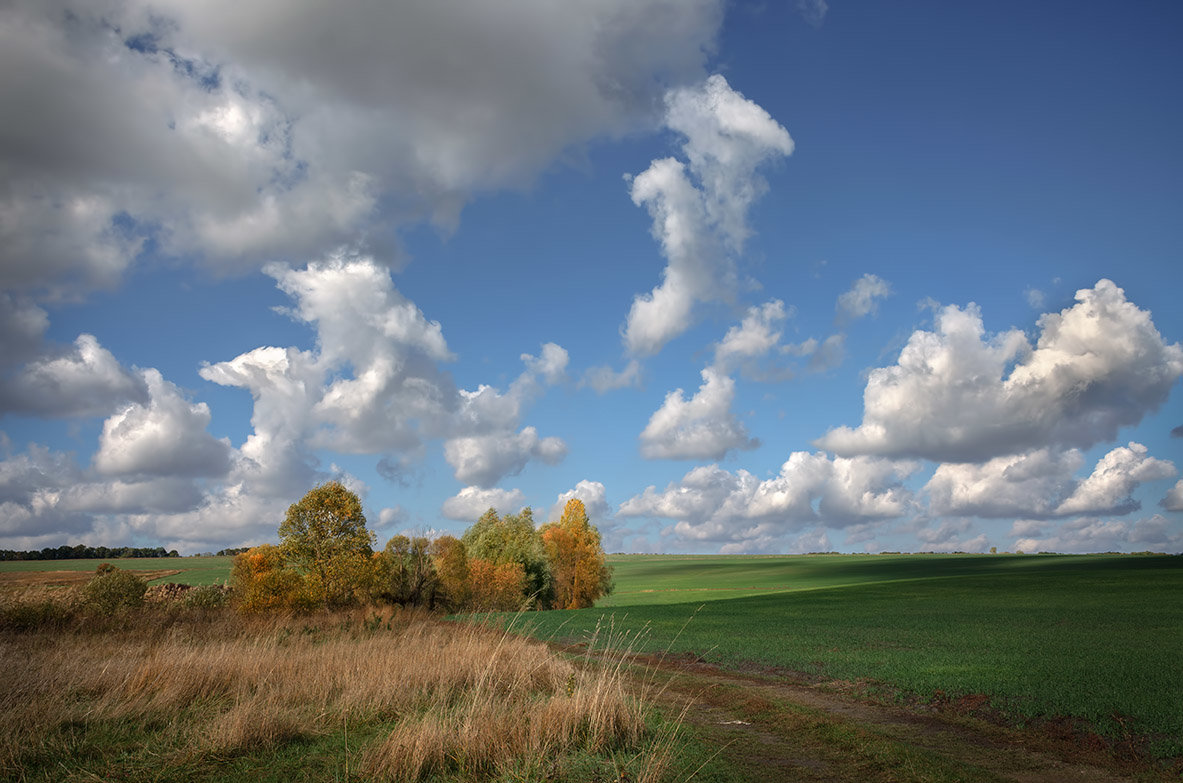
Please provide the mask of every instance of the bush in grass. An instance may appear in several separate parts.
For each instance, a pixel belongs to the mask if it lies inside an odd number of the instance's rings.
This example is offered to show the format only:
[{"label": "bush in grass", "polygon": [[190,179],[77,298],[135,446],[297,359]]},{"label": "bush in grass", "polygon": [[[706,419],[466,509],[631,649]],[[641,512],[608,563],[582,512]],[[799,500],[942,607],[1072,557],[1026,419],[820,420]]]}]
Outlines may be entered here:
[{"label": "bush in grass", "polygon": [[142,605],[147,587],[146,581],[130,571],[119,569],[104,563],[98,567],[96,574],[82,589],[83,606],[91,612],[108,614]]},{"label": "bush in grass", "polygon": [[235,556],[231,570],[231,582],[235,606],[244,613],[262,613],[272,611],[305,611],[315,608],[319,604],[317,593],[304,573],[288,566],[282,550],[278,546],[262,545]]},{"label": "bush in grass", "polygon": [[11,631],[30,631],[46,628],[53,628],[62,626],[74,616],[74,611],[68,602],[46,598],[34,601],[16,601],[10,604],[0,607],[0,630]]},{"label": "bush in grass", "polygon": [[196,609],[219,609],[228,603],[230,590],[222,585],[200,585],[186,592],[182,600],[183,605],[187,608]]}]

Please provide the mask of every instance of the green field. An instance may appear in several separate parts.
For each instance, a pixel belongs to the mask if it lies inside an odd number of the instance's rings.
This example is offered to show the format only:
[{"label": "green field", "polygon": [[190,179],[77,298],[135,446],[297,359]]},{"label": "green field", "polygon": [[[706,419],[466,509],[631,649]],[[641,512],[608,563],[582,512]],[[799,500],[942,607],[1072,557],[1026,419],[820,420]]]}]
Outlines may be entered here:
[{"label": "green field", "polygon": [[1015,718],[1067,716],[1083,719],[1110,737],[1128,731],[1153,737],[1154,754],[1173,756],[1183,753],[1183,556],[1021,556],[1017,555],[827,556],[695,557],[616,556],[617,594],[596,609],[531,614],[528,620],[533,633],[543,638],[580,641],[605,624],[636,637],[639,650],[691,654],[725,666],[781,668],[829,679],[869,681],[868,688],[929,699],[940,691],[949,696],[986,694],[996,708]]},{"label": "green field", "polygon": [[181,570],[180,574],[155,580],[149,584],[170,582],[193,585],[220,584],[228,581],[232,557],[207,557],[150,558],[55,560],[0,561],[0,573],[47,571],[82,571],[93,572],[102,562],[108,562],[127,571],[173,569]]}]

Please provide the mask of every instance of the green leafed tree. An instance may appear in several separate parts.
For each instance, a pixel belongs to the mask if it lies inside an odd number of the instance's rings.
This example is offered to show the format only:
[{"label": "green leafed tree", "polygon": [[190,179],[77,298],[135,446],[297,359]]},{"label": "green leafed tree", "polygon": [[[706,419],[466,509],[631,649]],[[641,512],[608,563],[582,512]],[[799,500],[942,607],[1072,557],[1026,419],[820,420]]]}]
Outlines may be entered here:
[{"label": "green leafed tree", "polygon": [[462,538],[469,559],[479,559],[497,565],[516,562],[521,565],[525,576],[525,597],[533,599],[539,606],[549,607],[553,600],[553,584],[549,565],[539,532],[535,527],[531,508],[527,507],[515,515],[510,513],[501,518],[492,507],[465,532]]},{"label": "green leafed tree", "polygon": [[367,582],[365,571],[371,566],[374,535],[368,530],[359,497],[339,483],[332,481],[312,489],[297,503],[291,505],[279,530],[282,551],[287,561],[307,573],[325,604],[337,605],[350,603],[358,599],[357,591]]},{"label": "green leafed tree", "polygon": [[380,570],[380,585],[379,594],[384,600],[406,606],[420,606],[430,608],[434,605],[439,580],[430,552],[431,542],[425,537],[410,538],[404,535],[396,535],[389,540],[378,562]]}]

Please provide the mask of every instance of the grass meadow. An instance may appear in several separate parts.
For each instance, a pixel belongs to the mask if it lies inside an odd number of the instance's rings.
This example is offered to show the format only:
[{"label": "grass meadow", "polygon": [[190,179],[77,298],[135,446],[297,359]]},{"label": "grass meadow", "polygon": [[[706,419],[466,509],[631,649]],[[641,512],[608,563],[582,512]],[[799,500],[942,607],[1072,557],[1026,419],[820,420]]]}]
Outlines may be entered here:
[{"label": "grass meadow", "polygon": [[[1070,720],[1119,742],[1134,743],[1153,759],[1179,759],[1183,750],[1183,557],[1153,555],[908,555],[684,556],[612,555],[617,590],[593,609],[528,613],[511,620],[536,641],[477,625],[388,611],[253,621],[231,613],[149,607],[136,618],[0,635],[0,778],[18,780],[457,780],[684,780],[711,756],[693,732],[722,729],[684,726],[654,706],[653,679],[639,679],[621,663],[632,652],[659,653],[751,674],[779,674],[888,702],[982,705],[1015,726]],[[230,557],[116,561],[123,568],[178,571],[157,581],[215,585],[228,578]],[[0,593],[35,591],[38,572],[92,572],[99,561],[0,562]],[[536,640],[563,642],[588,651],[582,659],[551,652]],[[62,594],[79,588],[52,580],[40,589]],[[709,762],[698,780],[732,780],[725,770],[712,778]]]},{"label": "grass meadow", "polygon": [[179,781],[314,781],[607,780],[658,781],[670,762],[676,724],[660,724],[639,690],[610,659],[578,666],[537,642],[471,624],[447,623],[431,616],[391,611],[251,620],[229,612],[179,613],[153,609],[97,625],[0,635],[0,667],[6,684],[0,695],[0,779],[18,781],[160,780]]}]

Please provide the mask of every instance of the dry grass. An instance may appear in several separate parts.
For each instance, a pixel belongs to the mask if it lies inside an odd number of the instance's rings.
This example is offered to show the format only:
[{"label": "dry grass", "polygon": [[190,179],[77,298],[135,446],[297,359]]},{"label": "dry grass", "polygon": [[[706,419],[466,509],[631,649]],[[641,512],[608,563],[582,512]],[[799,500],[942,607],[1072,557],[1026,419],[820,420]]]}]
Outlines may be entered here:
[{"label": "dry grass", "polygon": [[[35,586],[63,586],[82,585],[94,577],[94,571],[66,570],[47,570],[45,571],[12,571],[0,572],[0,588],[21,588]],[[148,582],[162,578],[174,576],[183,572],[179,569],[126,569]]]},{"label": "dry grass", "polygon": [[[62,737],[102,726],[131,726],[154,732],[166,763],[184,763],[186,758],[248,753],[356,727],[370,726],[370,739],[350,765],[366,779],[416,780],[435,772],[467,779],[508,769],[541,768],[561,752],[600,753],[620,751],[643,757],[653,738],[646,735],[644,704],[629,691],[618,665],[575,666],[537,642],[474,625],[446,623],[424,616],[390,610],[381,613],[250,621],[222,612],[199,621],[159,623],[148,620],[120,633],[50,630],[0,637],[0,777],[23,778],[28,759],[70,752]],[[637,760],[638,777],[652,777],[657,767],[645,757]],[[658,747],[649,754],[660,762]]]}]

